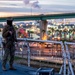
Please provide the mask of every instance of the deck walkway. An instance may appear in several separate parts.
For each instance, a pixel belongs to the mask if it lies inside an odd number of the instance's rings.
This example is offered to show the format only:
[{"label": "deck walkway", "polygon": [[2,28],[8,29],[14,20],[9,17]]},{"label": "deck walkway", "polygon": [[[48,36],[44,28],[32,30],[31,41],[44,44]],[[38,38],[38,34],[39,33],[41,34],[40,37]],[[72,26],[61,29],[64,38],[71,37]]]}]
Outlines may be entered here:
[{"label": "deck walkway", "polygon": [[[0,60],[0,74],[1,75],[36,75],[36,73],[37,69],[36,69],[22,65],[18,64],[14,64],[14,67],[18,70],[9,70],[9,68],[8,64],[6,65],[7,71],[3,71],[2,69],[2,65],[1,64],[2,64]],[[54,75],[58,75],[60,74],[56,74]]]},{"label": "deck walkway", "polygon": [[36,72],[37,70],[30,67],[25,66],[16,64],[14,64],[14,67],[18,70],[9,70],[9,68],[8,64],[6,65],[7,71],[3,71],[2,69],[1,60],[0,63],[0,75],[36,75]]}]

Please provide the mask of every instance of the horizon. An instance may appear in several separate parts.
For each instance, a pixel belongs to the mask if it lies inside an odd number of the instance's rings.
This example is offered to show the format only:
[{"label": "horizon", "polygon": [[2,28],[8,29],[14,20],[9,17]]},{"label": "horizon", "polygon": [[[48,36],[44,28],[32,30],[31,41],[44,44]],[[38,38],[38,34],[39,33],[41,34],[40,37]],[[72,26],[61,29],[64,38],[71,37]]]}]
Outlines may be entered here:
[{"label": "horizon", "polygon": [[[53,1],[49,0],[49,2],[47,2],[44,0],[38,0],[39,4],[39,6],[42,8],[38,9],[40,8],[36,9],[38,8],[32,8],[30,4],[28,5],[23,2],[23,0],[0,0],[0,17],[5,16],[9,16],[13,14],[14,15],[32,15],[36,14],[34,15],[39,14],[50,14],[55,13],[53,14],[60,13],[72,13],[73,12],[74,14],[75,10],[75,1],[73,0],[70,1],[66,0],[60,0],[62,1],[58,0],[51,0]],[[31,0],[34,1],[38,1],[36,0]]]}]

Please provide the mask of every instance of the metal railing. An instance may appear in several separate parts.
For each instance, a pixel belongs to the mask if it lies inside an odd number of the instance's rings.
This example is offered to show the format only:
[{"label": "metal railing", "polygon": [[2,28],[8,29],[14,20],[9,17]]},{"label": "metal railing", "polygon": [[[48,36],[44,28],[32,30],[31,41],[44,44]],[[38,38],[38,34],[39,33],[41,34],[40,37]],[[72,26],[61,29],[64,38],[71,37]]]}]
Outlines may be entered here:
[{"label": "metal railing", "polygon": [[73,74],[71,75],[75,75],[74,74],[71,61],[70,53],[68,45],[75,45],[75,43],[71,42],[65,42],[66,53],[68,62],[69,67],[68,70],[68,75]]},{"label": "metal railing", "polygon": [[[56,44],[54,43],[59,44],[60,44],[62,49],[62,54],[63,60],[63,64],[60,70],[59,74],[63,73],[63,75],[66,75],[67,71],[66,73],[66,64],[67,66],[66,62],[67,61],[67,62],[70,61],[70,58],[68,61],[67,60],[67,55],[65,50],[64,47],[63,43],[60,41],[55,41],[43,40],[36,40],[23,38],[23,40],[22,38],[17,40],[21,40],[25,41],[27,45],[28,51],[28,66],[30,66],[30,49],[28,41],[29,42],[34,42],[45,43],[49,43]],[[73,71],[71,71],[72,73],[72,75],[74,75]],[[70,68],[72,69],[72,65]],[[71,62],[70,63],[71,65]]]},{"label": "metal railing", "polygon": [[[62,41],[51,41],[51,40],[34,40],[34,39],[28,39],[28,38],[18,38],[18,41],[17,44],[20,45],[18,46],[18,49],[21,49],[17,51],[16,49],[15,55],[16,54],[16,56],[20,56],[21,54],[22,58],[27,58],[28,66],[30,67],[30,63],[31,63],[31,57],[32,59],[45,60],[45,61],[48,61],[51,60],[52,62],[56,62],[56,59],[58,59],[59,61],[62,60],[63,62],[62,62],[62,65],[59,74],[61,74],[62,73],[63,75],[66,75],[66,73],[68,73],[68,75],[70,74],[66,71],[67,67],[66,66],[67,66],[67,62],[69,63],[69,68],[70,68],[71,72],[72,75],[74,75],[73,69],[71,64],[71,62],[69,62],[70,61],[70,59],[67,59],[67,53],[66,53],[66,50],[65,51],[64,44],[62,43]],[[45,56],[42,58],[41,51],[39,50],[38,51],[33,50],[32,52],[30,46],[31,44],[34,44],[32,42],[37,42],[37,45],[39,49],[40,46],[38,46],[38,42],[39,44],[47,44],[48,45],[48,44],[53,44],[54,45],[54,44],[60,44],[61,45],[61,50],[62,50],[62,58],[59,58],[57,57],[57,58],[52,58],[52,57],[45,57]],[[39,58],[37,58],[36,54],[39,54]],[[30,55],[33,53],[33,56]],[[19,44],[19,42],[22,42]],[[49,47],[48,49],[52,47]],[[27,47],[26,49],[25,47]],[[17,55],[18,53],[19,55]],[[26,50],[24,51],[24,50]],[[38,52],[38,51],[40,51]],[[66,62],[66,61],[68,61]],[[31,44],[30,44],[31,43]],[[50,45],[51,46],[51,45]],[[3,50],[2,50],[3,51]],[[3,53],[3,52],[2,53]],[[44,58],[44,59],[43,59]]]}]

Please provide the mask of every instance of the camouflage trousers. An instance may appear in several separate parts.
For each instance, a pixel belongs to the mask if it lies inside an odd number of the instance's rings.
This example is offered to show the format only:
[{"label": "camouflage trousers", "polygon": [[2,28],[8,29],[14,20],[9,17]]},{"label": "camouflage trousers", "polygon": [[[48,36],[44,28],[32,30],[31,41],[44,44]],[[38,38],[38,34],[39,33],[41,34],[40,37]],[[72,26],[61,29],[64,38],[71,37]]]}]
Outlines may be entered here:
[{"label": "camouflage trousers", "polygon": [[12,46],[8,48],[7,47],[4,49],[4,53],[2,65],[3,66],[5,67],[8,59],[8,57],[10,57],[9,61],[9,65],[12,66],[14,61],[15,51],[15,45]]}]

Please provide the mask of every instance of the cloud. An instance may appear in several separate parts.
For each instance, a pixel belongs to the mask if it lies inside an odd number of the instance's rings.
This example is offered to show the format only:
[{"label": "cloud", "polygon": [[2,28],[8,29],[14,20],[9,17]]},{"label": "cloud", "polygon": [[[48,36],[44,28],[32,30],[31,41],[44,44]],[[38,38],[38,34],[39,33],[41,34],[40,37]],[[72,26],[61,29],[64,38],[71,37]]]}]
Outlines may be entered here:
[{"label": "cloud", "polygon": [[[23,3],[23,1],[0,1],[0,12],[4,11],[3,12],[25,12],[26,13],[26,12],[31,12],[31,6],[33,6],[33,8],[36,8],[37,7],[38,8],[39,7],[39,4],[41,6],[41,9],[32,9],[32,12],[37,12],[38,13],[40,12],[40,13],[49,13],[49,12],[63,12],[64,11],[64,12],[75,12],[75,5],[51,4],[48,5],[48,4],[40,4],[40,1],[42,3],[42,1],[44,2],[46,2],[47,0],[39,0],[39,3],[36,0],[31,2],[28,2],[28,4],[26,5]],[[59,1],[59,0],[51,0],[52,3],[53,1]],[[47,3],[49,3],[48,1]],[[63,0],[64,3],[64,0]],[[33,5],[30,4],[33,4]],[[29,1],[29,0],[28,0]],[[50,0],[49,0],[50,1]],[[62,1],[62,0],[61,1]],[[73,2],[73,1],[72,2]],[[59,3],[60,3],[60,2]],[[30,6],[29,6],[30,5]]]},{"label": "cloud", "polygon": [[39,4],[39,1],[35,1],[27,0],[23,0],[23,1],[25,5],[26,7],[26,5],[32,8],[41,8]]}]

